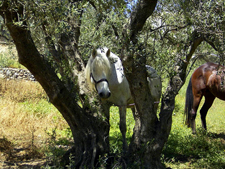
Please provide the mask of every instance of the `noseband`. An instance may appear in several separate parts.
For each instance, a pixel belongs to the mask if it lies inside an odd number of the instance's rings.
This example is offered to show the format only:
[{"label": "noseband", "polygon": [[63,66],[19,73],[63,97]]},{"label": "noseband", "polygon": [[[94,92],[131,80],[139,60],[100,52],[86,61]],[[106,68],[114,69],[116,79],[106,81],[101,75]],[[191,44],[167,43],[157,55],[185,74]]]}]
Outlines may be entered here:
[{"label": "noseband", "polygon": [[97,81],[95,79],[92,73],[91,72],[90,76],[93,80],[95,83],[95,87],[96,91],[98,91],[97,88],[97,84],[104,81],[108,83],[108,80],[105,78],[101,79]]}]

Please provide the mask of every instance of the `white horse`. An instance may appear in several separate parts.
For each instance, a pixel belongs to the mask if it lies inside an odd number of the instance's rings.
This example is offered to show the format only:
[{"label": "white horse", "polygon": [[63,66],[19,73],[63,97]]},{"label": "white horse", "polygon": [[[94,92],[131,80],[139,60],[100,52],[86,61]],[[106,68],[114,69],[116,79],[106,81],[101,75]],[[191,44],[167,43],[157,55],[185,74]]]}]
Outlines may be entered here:
[{"label": "white horse", "polygon": [[[86,77],[87,83],[91,90],[96,91],[101,99],[104,101],[107,101],[119,107],[120,119],[120,129],[122,134],[123,144],[123,150],[127,150],[126,133],[126,108],[134,104],[131,94],[128,82],[124,74],[123,69],[122,63],[119,57],[111,52],[105,46],[104,48],[100,48],[96,50],[94,49],[91,56],[88,61],[86,68]],[[148,74],[149,89],[154,100],[156,104],[155,111],[157,110],[157,106],[159,102],[161,95],[161,87],[162,89],[161,79],[153,68],[149,66],[146,66]],[[108,119],[109,117],[109,106],[107,112]]]}]

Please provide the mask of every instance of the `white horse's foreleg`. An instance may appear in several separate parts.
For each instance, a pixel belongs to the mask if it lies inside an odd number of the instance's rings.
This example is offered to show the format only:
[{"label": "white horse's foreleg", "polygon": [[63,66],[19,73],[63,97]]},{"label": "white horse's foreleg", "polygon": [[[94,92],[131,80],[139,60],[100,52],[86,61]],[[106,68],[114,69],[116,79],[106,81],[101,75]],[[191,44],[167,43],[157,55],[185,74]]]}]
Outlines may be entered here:
[{"label": "white horse's foreleg", "polygon": [[125,153],[127,149],[126,134],[126,129],[127,131],[126,126],[126,106],[121,106],[119,107],[120,119],[120,130],[122,134],[123,144],[123,150]]}]

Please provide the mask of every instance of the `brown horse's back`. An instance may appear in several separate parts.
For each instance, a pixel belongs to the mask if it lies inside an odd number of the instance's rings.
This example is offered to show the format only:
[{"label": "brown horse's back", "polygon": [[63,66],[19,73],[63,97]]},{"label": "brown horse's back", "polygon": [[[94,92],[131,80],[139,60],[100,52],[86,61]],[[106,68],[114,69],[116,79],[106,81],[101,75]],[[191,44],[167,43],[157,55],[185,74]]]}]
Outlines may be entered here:
[{"label": "brown horse's back", "polygon": [[209,62],[202,65],[194,71],[193,75],[192,76],[192,84],[194,84],[192,88],[193,92],[193,93],[195,96],[200,95],[204,95],[210,92],[216,97],[217,97],[220,99],[225,100],[225,69],[223,66],[213,63]]},{"label": "brown horse's back", "polygon": [[206,68],[205,77],[207,77],[206,82],[206,86],[212,94],[216,97],[217,97],[222,100],[225,100],[225,67],[212,63],[210,64],[213,65],[209,68],[212,70],[207,70]]},{"label": "brown horse's back", "polygon": [[206,124],[206,116],[209,109],[212,105],[214,100],[216,97],[222,100],[225,100],[225,67],[222,66],[214,63],[205,63],[195,70],[189,82],[186,92],[185,112],[186,118],[186,124],[192,128],[192,133],[196,133],[196,127],[195,120],[198,108],[200,103],[203,96],[205,97],[205,101],[200,111],[201,116],[202,126],[205,130],[207,129]]}]

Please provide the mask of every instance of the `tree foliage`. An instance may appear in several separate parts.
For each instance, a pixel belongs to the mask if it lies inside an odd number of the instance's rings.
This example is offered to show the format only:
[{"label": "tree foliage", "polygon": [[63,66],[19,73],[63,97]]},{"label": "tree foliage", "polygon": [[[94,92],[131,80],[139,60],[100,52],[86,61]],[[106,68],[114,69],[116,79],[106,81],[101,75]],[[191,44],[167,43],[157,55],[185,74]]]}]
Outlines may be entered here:
[{"label": "tree foliage", "polygon": [[[196,38],[201,37],[203,38],[202,45],[197,48],[193,57],[200,58],[209,56],[207,60],[218,61],[220,56],[222,62],[223,59],[223,41],[224,33],[223,28],[224,22],[222,18],[224,14],[218,13],[218,10],[214,10],[219,7],[221,10],[224,5],[223,1],[179,1],[159,1],[156,9],[151,17],[146,24],[143,32],[147,32],[143,36],[143,40],[146,46],[146,48],[151,55],[149,59],[149,64],[157,65],[158,71],[162,71],[162,74],[168,77],[173,74],[174,66],[178,59],[182,59],[184,60],[190,49],[190,45]],[[210,57],[213,53],[213,55],[218,55],[218,58],[214,58]]]},{"label": "tree foliage", "polygon": [[[100,156],[105,158],[105,154],[110,154],[108,138],[109,134],[109,121],[104,117],[104,113],[99,113],[95,106],[90,104],[88,92],[84,84],[85,79],[83,74],[86,61],[94,47],[106,46],[122,58],[125,69],[125,73],[130,85],[130,89],[134,98],[137,110],[135,117],[135,126],[129,150],[123,157],[125,164],[137,164],[144,168],[161,168],[165,167],[160,163],[160,155],[169,135],[172,122],[172,114],[175,103],[175,97],[185,81],[187,68],[192,59],[211,54],[218,55],[218,60],[224,60],[224,4],[222,0],[217,1],[195,0],[188,1],[184,0],[163,0],[159,1],[155,0],[125,1],[99,0],[95,1],[89,0],[66,0],[58,1],[36,0],[32,1],[18,0],[1,0],[0,5],[0,14],[16,45],[19,56],[19,61],[31,71],[45,90],[53,104],[57,107],[69,124],[73,134],[75,145],[73,152],[76,167],[84,166],[95,167]],[[153,110],[153,100],[148,92],[145,64],[149,64],[157,69],[160,74],[169,81],[161,100],[161,105],[159,117]],[[78,101],[82,103],[82,107],[78,105]]]}]

